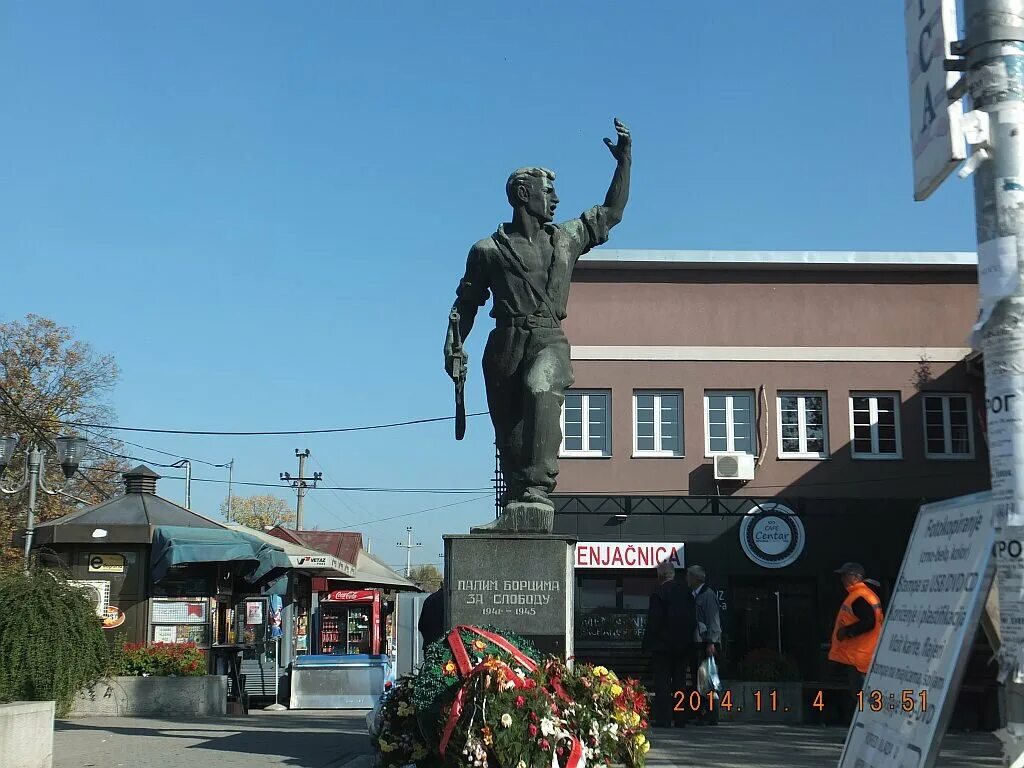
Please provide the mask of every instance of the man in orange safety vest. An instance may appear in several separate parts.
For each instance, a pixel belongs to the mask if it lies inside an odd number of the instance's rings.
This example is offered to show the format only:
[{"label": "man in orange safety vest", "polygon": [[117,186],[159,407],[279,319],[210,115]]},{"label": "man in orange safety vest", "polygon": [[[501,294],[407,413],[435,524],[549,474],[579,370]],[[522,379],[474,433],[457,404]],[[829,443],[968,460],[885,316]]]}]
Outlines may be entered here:
[{"label": "man in orange safety vest", "polygon": [[855,701],[864,684],[864,680],[880,637],[884,617],[880,598],[868,584],[879,584],[865,578],[865,569],[858,563],[848,562],[836,570],[848,594],[841,606],[834,624],[828,658],[847,667],[851,693]]}]

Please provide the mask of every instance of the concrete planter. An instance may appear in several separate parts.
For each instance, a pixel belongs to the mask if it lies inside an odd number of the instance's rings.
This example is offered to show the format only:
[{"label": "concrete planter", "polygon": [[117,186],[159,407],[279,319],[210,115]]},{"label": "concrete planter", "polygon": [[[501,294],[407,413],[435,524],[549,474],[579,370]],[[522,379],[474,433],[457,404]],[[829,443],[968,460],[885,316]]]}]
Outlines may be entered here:
[{"label": "concrete planter", "polygon": [[17,702],[0,705],[0,760],[5,768],[52,768],[53,738],[55,704],[52,700],[44,702]]},{"label": "concrete planter", "polygon": [[115,677],[105,678],[77,696],[70,717],[119,716],[164,716],[205,717],[226,715],[227,698],[227,676],[168,677]]},{"label": "concrete planter", "polygon": [[801,723],[803,719],[802,683],[798,682],[729,682],[723,682],[723,698],[728,691],[731,695],[731,710],[723,708],[719,714],[722,722]]}]

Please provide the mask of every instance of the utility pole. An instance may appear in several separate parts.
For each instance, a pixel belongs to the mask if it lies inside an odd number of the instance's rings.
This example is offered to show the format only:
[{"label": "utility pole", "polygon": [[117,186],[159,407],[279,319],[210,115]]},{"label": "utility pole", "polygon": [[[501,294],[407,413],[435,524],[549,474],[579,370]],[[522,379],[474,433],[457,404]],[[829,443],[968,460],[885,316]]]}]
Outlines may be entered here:
[{"label": "utility pole", "polygon": [[233,458],[227,463],[228,473],[228,494],[227,513],[226,517],[228,522],[231,522],[232,507],[233,499],[233,470],[234,460]]},{"label": "utility pole", "polygon": [[309,448],[302,451],[295,449],[295,455],[298,459],[298,477],[293,477],[287,472],[281,473],[280,480],[289,482],[296,490],[297,495],[296,508],[296,530],[302,530],[303,520],[302,516],[304,496],[308,487],[316,488],[316,484],[322,479],[322,472],[316,472],[310,477],[304,477],[305,460],[311,455]]},{"label": "utility pole", "polygon": [[191,460],[184,458],[170,466],[177,468],[185,468],[185,502],[184,506],[187,510],[191,508]]},{"label": "utility pole", "polygon": [[406,570],[405,574],[406,578],[409,578],[411,571],[411,560],[412,550],[423,545],[419,542],[414,544],[412,541],[412,535],[413,529],[411,526],[407,526],[407,539],[406,543],[398,542],[395,545],[407,549],[406,560]]},{"label": "utility pole", "polygon": [[502,509],[502,497],[506,489],[506,486],[501,469],[500,460],[500,454],[497,443],[495,441],[495,467],[492,482],[495,492],[495,511],[496,519],[500,516]]},{"label": "utility pole", "polygon": [[[1024,88],[1024,0],[964,0],[965,38],[952,45],[952,53],[966,60],[950,62],[948,69],[966,70],[972,112],[965,116],[965,130],[974,152],[960,176],[973,172],[980,287],[983,305],[979,333],[984,362],[992,492],[1001,539],[1024,539],[1024,356],[1024,283],[1019,278],[1024,269]],[[1006,752],[1013,766],[1019,766],[1024,728],[1024,680],[1020,666],[1022,637],[1009,635],[1010,619],[1022,614],[1020,574],[1002,573],[999,596],[1002,631],[1000,678],[1005,681],[1007,728],[1011,740],[1006,742]],[[1012,562],[997,562],[1000,569],[1013,568]]]}]

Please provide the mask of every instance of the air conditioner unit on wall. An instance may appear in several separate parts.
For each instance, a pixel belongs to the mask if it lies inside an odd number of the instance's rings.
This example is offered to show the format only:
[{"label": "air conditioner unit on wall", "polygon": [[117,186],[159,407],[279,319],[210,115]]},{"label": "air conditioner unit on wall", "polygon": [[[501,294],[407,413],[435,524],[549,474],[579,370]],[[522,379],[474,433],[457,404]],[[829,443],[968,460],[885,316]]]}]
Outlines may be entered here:
[{"label": "air conditioner unit on wall", "polygon": [[753,480],[755,476],[754,456],[743,453],[718,454],[714,458],[714,480],[723,480],[744,481]]},{"label": "air conditioner unit on wall", "polygon": [[102,618],[105,614],[110,601],[110,582],[103,580],[73,580],[68,583],[85,590],[90,600],[94,604],[97,615]]}]

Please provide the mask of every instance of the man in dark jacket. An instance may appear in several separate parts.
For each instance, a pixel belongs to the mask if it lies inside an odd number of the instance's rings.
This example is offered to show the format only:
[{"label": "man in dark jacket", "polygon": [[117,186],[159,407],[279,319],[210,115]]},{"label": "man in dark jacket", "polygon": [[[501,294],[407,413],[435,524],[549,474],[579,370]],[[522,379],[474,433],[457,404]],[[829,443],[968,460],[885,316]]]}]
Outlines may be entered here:
[{"label": "man in dark jacket", "polygon": [[[695,605],[696,627],[693,637],[691,660],[693,678],[696,685],[699,666],[706,658],[716,656],[721,640],[720,606],[717,593],[706,585],[706,571],[701,565],[694,565],[687,568],[687,583]],[[697,725],[718,725],[718,706],[709,706],[705,695],[702,699],[702,714],[696,722]]]},{"label": "man in dark jacket", "polygon": [[428,646],[435,641],[441,639],[444,634],[444,599],[443,586],[426,598],[422,606],[418,626],[423,642],[422,648],[425,653]]},{"label": "man in dark jacket", "polygon": [[[686,675],[692,640],[696,625],[694,603],[687,589],[675,577],[675,568],[670,562],[658,564],[659,587],[651,596],[646,628],[643,641],[643,650],[652,656],[651,672],[654,677],[654,726],[671,727],[673,719],[679,727],[685,727],[686,713]],[[678,691],[682,691],[684,697],[678,711],[674,711]]]}]

